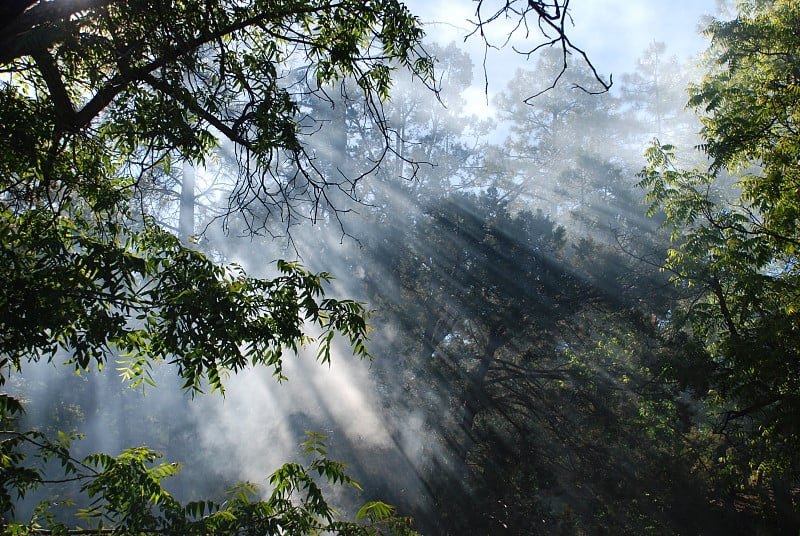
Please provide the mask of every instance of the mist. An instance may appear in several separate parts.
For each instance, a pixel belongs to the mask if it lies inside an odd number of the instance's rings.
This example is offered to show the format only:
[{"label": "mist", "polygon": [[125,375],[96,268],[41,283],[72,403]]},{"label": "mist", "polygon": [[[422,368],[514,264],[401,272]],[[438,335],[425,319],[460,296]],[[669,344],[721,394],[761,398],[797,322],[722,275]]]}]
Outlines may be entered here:
[{"label": "mist", "polygon": [[[78,453],[115,453],[144,443],[184,466],[180,475],[165,485],[181,500],[220,496],[238,480],[265,484],[269,474],[286,461],[304,459],[299,445],[308,431],[324,434],[331,458],[344,461],[364,489],[335,490],[334,504],[349,513],[366,500],[380,499],[395,505],[425,534],[505,533],[568,533],[572,526],[591,531],[591,519],[604,518],[610,526],[630,526],[629,511],[613,510],[634,492],[654,499],[640,508],[666,526],[679,527],[681,506],[656,508],[656,500],[693,481],[688,470],[667,485],[657,475],[660,456],[634,427],[645,394],[633,386],[645,383],[653,352],[648,348],[676,298],[666,278],[653,263],[669,244],[655,220],[644,216],[643,192],[636,188],[644,150],[654,137],[690,150],[700,125],[685,107],[687,83],[699,75],[695,64],[672,54],[670,44],[653,43],[641,52],[635,72],[615,73],[613,91],[595,96],[572,88],[592,78],[585,66],[574,64],[554,88],[526,105],[523,101],[559,72],[558,52],[546,50],[512,74],[506,85],[492,81],[491,112],[475,108],[482,67],[456,45],[430,42],[442,84],[440,100],[401,76],[385,109],[390,151],[383,152],[383,131],[361,118],[360,103],[346,86],[329,89],[330,101],[307,104],[322,120],[309,126],[308,146],[321,170],[334,176],[363,177],[296,219],[271,216],[260,235],[251,237],[249,223],[232,217],[220,225],[225,194],[233,185],[223,146],[219,161],[199,171],[202,195],[195,195],[195,245],[259,278],[273,276],[275,259],[297,260],[310,270],[331,273],[331,296],[356,299],[372,310],[371,362],[353,358],[345,341],[337,341],[331,365],[316,363],[314,346],[285,360],[286,381],[278,382],[269,370],[252,369],[225,379],[226,392],[192,395],[182,392],[174,371],[166,364],[155,367],[152,387],[129,389],[113,370],[75,375],[69,366],[26,365],[24,374],[11,376],[9,392],[27,402],[26,423],[33,427],[68,429],[86,435]],[[173,196],[162,202],[164,222],[177,228],[178,171]]]}]

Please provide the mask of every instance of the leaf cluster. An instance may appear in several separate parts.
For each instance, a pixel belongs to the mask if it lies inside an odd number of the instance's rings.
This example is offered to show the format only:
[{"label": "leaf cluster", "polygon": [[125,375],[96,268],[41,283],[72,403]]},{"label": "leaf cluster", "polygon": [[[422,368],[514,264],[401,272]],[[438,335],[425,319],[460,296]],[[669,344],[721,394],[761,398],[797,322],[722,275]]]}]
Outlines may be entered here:
[{"label": "leaf cluster", "polygon": [[135,385],[146,379],[153,362],[164,361],[175,363],[187,389],[199,391],[206,380],[213,390],[222,390],[224,375],[249,366],[266,365],[281,379],[283,352],[295,352],[315,340],[305,333],[310,324],[320,329],[320,360],[328,361],[335,332],[343,334],[354,347],[358,357],[368,358],[366,313],[362,305],[349,300],[325,299],[323,285],[329,278],[328,274],[311,274],[297,265],[280,261],[278,265],[281,275],[273,279],[250,278],[236,267],[221,267],[201,253],[183,246],[174,236],[153,225],[145,225],[140,233],[130,234],[113,225],[106,225],[105,236],[98,236],[97,228],[76,228],[73,221],[62,218],[55,222],[34,210],[2,220],[4,239],[0,253],[11,270],[4,272],[1,299],[5,335],[0,350],[3,366],[10,365],[19,370],[24,359],[53,358],[59,350],[66,351],[78,370],[88,370],[94,362],[101,369],[114,352],[122,352],[119,363],[123,375]]},{"label": "leaf cluster", "polygon": [[[33,518],[28,523],[13,519],[14,503],[10,493],[15,490],[21,499],[32,489],[75,481],[80,482],[80,490],[90,501],[88,506],[77,511],[77,515],[88,528],[76,529],[81,533],[103,534],[120,532],[156,535],[180,533],[189,535],[280,534],[331,534],[361,536],[382,535],[414,535],[410,519],[398,517],[393,507],[381,502],[367,502],[356,515],[357,521],[341,521],[339,515],[323,497],[323,485],[360,487],[347,473],[345,465],[326,458],[323,435],[311,434],[313,447],[305,450],[314,456],[308,465],[286,463],[268,478],[272,490],[266,499],[254,500],[259,487],[249,482],[239,483],[228,491],[228,499],[221,503],[205,500],[181,504],[163,486],[164,480],[177,474],[181,468],[177,463],[156,463],[161,454],[145,447],[128,449],[116,457],[101,453],[93,454],[79,461],[69,454],[71,437],[62,434],[54,441],[37,432],[17,432],[8,424],[22,409],[15,400],[4,396],[0,409],[4,424],[1,433],[0,461],[3,477],[0,490],[0,512],[11,517],[0,533],[16,536],[67,533],[67,526],[48,509],[52,506],[45,502],[35,510]],[[52,458],[59,461],[64,475],[60,480],[46,479],[43,465],[35,466],[25,465],[30,448],[43,463]]]},{"label": "leaf cluster", "polygon": [[[3,24],[4,34],[15,38],[0,38],[0,68],[9,75],[0,82],[1,139],[9,148],[3,160],[0,188],[6,203],[22,208],[43,197],[63,199],[92,185],[96,191],[114,193],[133,187],[158,168],[168,169],[179,159],[201,163],[221,140],[234,145],[238,164],[236,187],[228,207],[229,213],[244,212],[255,203],[284,215],[312,214],[327,190],[351,187],[356,178],[323,176],[314,155],[306,152],[300,100],[309,92],[325,100],[324,85],[346,77],[353,77],[369,105],[364,110],[382,124],[380,102],[388,98],[393,73],[398,67],[407,69],[431,86],[434,64],[421,47],[423,33],[420,23],[401,3],[391,0],[370,2],[260,1],[245,5],[227,0],[168,2],[106,0],[56,5],[30,0],[16,16]],[[114,176],[125,178],[124,188],[108,181]]]},{"label": "leaf cluster", "polygon": [[[797,29],[800,13],[796,2],[778,0],[774,2],[741,2],[739,16],[731,21],[715,21],[707,31],[714,39],[710,51],[714,66],[702,82],[690,88],[690,104],[702,115],[704,143],[698,147],[711,161],[710,168],[681,169],[675,162],[674,148],[655,142],[646,155],[647,162],[639,185],[646,189],[651,215],[661,212],[674,242],[665,266],[677,284],[691,291],[682,311],[675,311],[675,331],[683,329],[703,348],[699,365],[708,374],[706,400],[719,413],[714,432],[725,438],[720,473],[727,488],[758,495],[761,514],[772,508],[783,482],[797,483],[799,476],[796,403],[800,394],[797,383],[798,323],[798,213],[797,182],[798,168],[797,110],[798,84]],[[776,513],[779,523],[797,524],[796,514]],[[723,188],[729,172],[738,181],[735,188]]]}]

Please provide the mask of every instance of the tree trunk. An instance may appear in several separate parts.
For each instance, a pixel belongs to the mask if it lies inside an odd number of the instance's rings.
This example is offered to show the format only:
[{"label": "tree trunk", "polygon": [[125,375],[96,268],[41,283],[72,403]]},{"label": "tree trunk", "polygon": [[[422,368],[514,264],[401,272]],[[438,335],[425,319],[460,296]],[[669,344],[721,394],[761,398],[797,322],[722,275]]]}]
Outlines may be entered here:
[{"label": "tree trunk", "polygon": [[183,176],[180,200],[179,227],[179,237],[185,244],[194,233],[195,205],[195,170],[191,163],[185,162],[183,166]]},{"label": "tree trunk", "polygon": [[775,478],[772,483],[772,489],[774,496],[775,512],[777,517],[778,529],[778,534],[789,536],[797,536],[800,532],[800,517],[795,511],[789,482],[783,479]]},{"label": "tree trunk", "polygon": [[475,418],[479,410],[489,401],[485,392],[487,376],[496,352],[504,343],[503,329],[494,327],[490,331],[479,365],[472,373],[468,375],[464,405],[464,411],[461,426],[465,436],[463,447],[464,458],[475,442],[474,425]]}]

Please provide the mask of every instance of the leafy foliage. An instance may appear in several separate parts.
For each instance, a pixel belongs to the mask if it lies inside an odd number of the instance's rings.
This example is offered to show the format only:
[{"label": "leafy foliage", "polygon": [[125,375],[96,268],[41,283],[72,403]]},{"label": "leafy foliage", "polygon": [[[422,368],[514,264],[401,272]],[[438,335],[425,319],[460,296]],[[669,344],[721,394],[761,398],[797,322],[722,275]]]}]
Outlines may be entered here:
[{"label": "leafy foliage", "polygon": [[[324,449],[324,436],[313,435],[309,443],[314,446],[306,451],[314,456],[308,465],[287,462],[268,478],[273,490],[265,500],[254,500],[259,487],[247,481],[229,490],[226,502],[196,501],[181,504],[162,486],[163,480],[180,472],[180,464],[156,462],[162,455],[145,447],[128,449],[116,457],[100,453],[90,455],[80,461],[69,456],[70,438],[62,434],[55,442],[36,432],[19,433],[4,428],[2,446],[3,492],[1,505],[4,514],[13,513],[13,504],[8,493],[10,487],[16,487],[22,494],[29,487],[79,481],[81,490],[91,501],[90,506],[78,510],[77,515],[93,532],[122,531],[146,534],[169,534],[177,532],[184,534],[317,534],[364,535],[391,534],[412,536],[416,533],[410,529],[410,519],[398,517],[392,507],[380,502],[371,502],[364,505],[354,522],[339,521],[336,513],[326,501],[317,478],[328,484],[358,486],[347,474],[344,464],[329,460]],[[3,527],[3,534],[23,535],[66,531],[67,527],[48,510],[49,505],[42,503],[29,523],[13,519]],[[17,468],[16,464],[24,458],[20,446],[34,446],[43,462],[54,459],[60,463],[64,476],[62,480],[42,480],[40,467]],[[2,415],[5,423],[20,409],[5,404]]]},{"label": "leafy foliage", "polygon": [[794,2],[781,0],[773,2],[742,2],[740,16],[729,22],[716,22],[707,31],[714,38],[711,51],[718,68],[701,83],[690,88],[690,105],[700,109],[704,117],[704,149],[713,161],[712,169],[741,170],[742,199],[763,218],[760,228],[783,249],[796,237],[797,201],[794,191],[798,182],[796,160],[800,147],[795,126],[798,119],[798,105],[800,74],[797,69],[798,59],[796,55],[798,37],[795,30],[800,19],[800,9]]},{"label": "leafy foliage", "polygon": [[[327,273],[311,273],[297,265],[279,260],[274,279],[255,278],[181,242],[157,223],[142,199],[146,184],[181,162],[204,163],[221,143],[231,144],[239,165],[227,212],[241,214],[251,232],[266,224],[251,219],[257,204],[264,219],[276,212],[283,218],[310,217],[329,191],[353,189],[356,179],[323,176],[305,147],[299,100],[307,90],[325,94],[321,86],[351,76],[377,122],[395,70],[403,67],[425,83],[432,81],[432,61],[419,46],[423,35],[419,22],[399,1],[342,2],[128,1],[51,2],[31,0],[4,5],[0,46],[0,141],[3,145],[0,172],[0,385],[31,361],[65,358],[79,371],[105,367],[112,359],[133,386],[152,381],[149,370],[156,361],[173,363],[187,391],[223,390],[225,376],[249,366],[267,366],[283,380],[283,356],[316,342],[320,361],[327,362],[336,335],[349,342],[358,356],[366,359],[367,313],[359,302],[326,298]],[[308,466],[288,465],[272,476],[273,494],[268,502],[249,502],[250,486],[224,504],[178,504],[160,485],[179,468],[170,464],[153,465],[159,455],[146,448],[133,448],[116,457],[98,453],[79,461],[70,455],[70,435],[51,439],[37,430],[17,430],[15,422],[22,409],[19,401],[2,394],[2,491],[3,533],[36,532],[41,527],[13,520],[13,503],[33,489],[66,480],[81,482],[81,491],[95,501],[82,514],[103,529],[142,533],[310,533],[373,534],[381,524],[396,532],[410,532],[407,520],[397,519],[388,506],[375,505],[364,512],[365,524],[342,523],[327,503],[311,474],[335,484],[352,484],[341,465],[320,456]],[[51,531],[67,530],[44,506],[37,511]],[[308,82],[302,87],[286,82],[286,74],[299,66]],[[64,473],[63,479],[48,476],[57,461]]]},{"label": "leafy foliage", "polygon": [[321,358],[328,361],[333,332],[338,331],[349,338],[361,357],[368,357],[364,345],[368,331],[362,306],[354,302],[321,298],[328,274],[312,274],[291,263],[279,262],[281,276],[268,281],[247,277],[239,268],[218,266],[204,255],[181,245],[174,236],[152,225],[137,234],[108,235],[120,227],[109,225],[107,236],[97,237],[91,229],[77,230],[63,217],[60,227],[33,219],[42,213],[27,212],[12,219],[13,224],[5,228],[9,240],[2,243],[3,260],[16,269],[3,273],[3,299],[6,337],[2,341],[2,364],[20,368],[23,359],[41,356],[51,358],[60,350],[69,352],[77,369],[87,370],[94,362],[102,369],[112,348],[124,353],[119,365],[124,375],[134,386],[149,378],[147,372],[154,359],[176,363],[187,389],[200,390],[205,379],[213,390],[223,390],[223,375],[251,365],[269,365],[280,378],[283,351],[295,351],[312,340],[304,331],[306,321],[321,327]]},{"label": "leafy foliage", "polygon": [[[6,25],[18,31],[21,38],[0,43],[0,55],[10,76],[1,82],[3,156],[0,176],[3,291],[0,307],[3,313],[2,363],[19,368],[24,357],[52,356],[59,348],[71,351],[77,367],[86,369],[94,359],[101,367],[111,345],[130,354],[124,372],[134,381],[141,379],[149,359],[174,359],[188,388],[199,389],[204,377],[214,390],[222,388],[220,374],[249,364],[268,363],[280,377],[282,349],[295,350],[307,342],[301,325],[307,320],[323,328],[321,358],[327,360],[333,331],[341,331],[364,358],[364,309],[352,302],[320,299],[326,274],[313,275],[287,263],[278,263],[282,276],[271,281],[248,278],[238,268],[221,268],[201,253],[190,250],[130,206],[139,183],[153,168],[168,166],[176,157],[203,161],[219,134],[242,147],[241,177],[264,185],[265,174],[274,173],[279,187],[275,198],[294,204],[281,190],[303,171],[297,103],[280,81],[278,72],[299,55],[311,64],[321,83],[354,74],[368,99],[385,96],[390,83],[386,61],[395,61],[426,79],[431,73],[427,55],[414,60],[423,32],[401,4],[392,1],[369,4],[260,3],[244,7],[234,2],[133,3],[111,1],[86,9],[33,2]],[[296,163],[285,178],[275,159],[283,151]],[[318,200],[325,185],[309,183],[305,190]]]},{"label": "leafy foliage", "polygon": [[[707,31],[714,38],[710,52],[714,67],[701,83],[690,88],[690,104],[698,109],[704,123],[702,149],[711,161],[710,168],[681,169],[676,165],[673,147],[656,143],[647,152],[647,163],[640,185],[647,189],[651,215],[662,211],[675,244],[665,264],[677,284],[692,289],[693,297],[675,317],[675,330],[687,328],[705,349],[698,364],[710,374],[703,395],[719,414],[715,431],[725,439],[717,460],[721,467],[714,478],[734,497],[758,497],[751,508],[777,526],[796,531],[800,520],[792,494],[800,476],[797,412],[798,378],[797,356],[800,340],[797,336],[799,285],[796,254],[798,242],[796,180],[799,153],[795,130],[798,72],[796,29],[800,16],[796,2],[741,2],[736,20],[713,23]],[[738,181],[735,187],[726,187],[728,172]],[[676,378],[684,373],[673,369]]]}]

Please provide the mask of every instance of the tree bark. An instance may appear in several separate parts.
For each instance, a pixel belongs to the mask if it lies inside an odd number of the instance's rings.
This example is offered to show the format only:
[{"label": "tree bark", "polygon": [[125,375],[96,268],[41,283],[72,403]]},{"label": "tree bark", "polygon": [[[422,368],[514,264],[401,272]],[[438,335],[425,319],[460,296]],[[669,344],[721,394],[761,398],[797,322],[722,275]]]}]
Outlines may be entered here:
[{"label": "tree bark", "polygon": [[490,331],[481,360],[477,368],[468,376],[461,427],[465,435],[465,440],[463,446],[463,457],[468,453],[475,441],[474,424],[477,413],[486,403],[488,399],[485,391],[487,386],[487,376],[496,352],[504,344],[503,328],[492,327]]},{"label": "tree bark", "polygon": [[191,163],[185,162],[183,166],[183,177],[181,189],[179,223],[179,237],[184,242],[188,242],[189,238],[194,234],[195,206],[195,169]]}]

